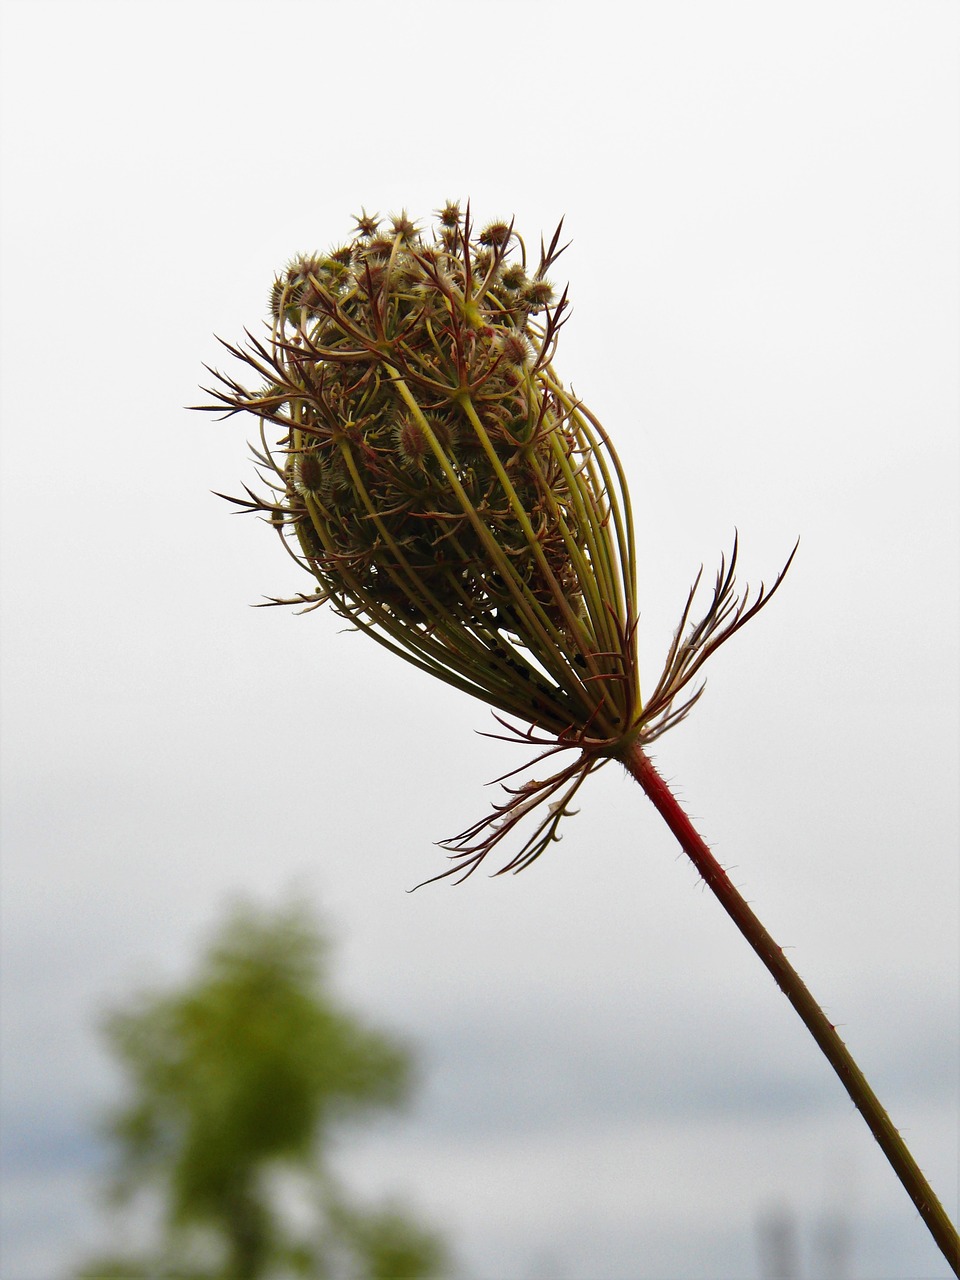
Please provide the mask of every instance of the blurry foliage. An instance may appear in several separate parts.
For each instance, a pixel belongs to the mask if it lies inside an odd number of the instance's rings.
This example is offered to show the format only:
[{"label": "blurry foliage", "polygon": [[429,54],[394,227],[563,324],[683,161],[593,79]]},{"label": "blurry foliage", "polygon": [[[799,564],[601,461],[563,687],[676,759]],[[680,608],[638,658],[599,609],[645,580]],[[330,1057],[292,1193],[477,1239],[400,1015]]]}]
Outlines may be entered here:
[{"label": "blurry foliage", "polygon": [[[78,1270],[84,1280],[177,1276],[177,1280],[249,1280],[297,1276],[328,1280],[425,1280],[447,1274],[447,1252],[440,1238],[393,1206],[370,1209],[352,1205],[325,1165],[332,1126],[379,1108],[396,1108],[409,1096],[413,1063],[407,1048],[338,1007],[326,990],[326,943],[314,921],[299,907],[266,914],[247,905],[235,909],[206,953],[195,977],[179,990],[143,996],[105,1019],[104,1037],[127,1078],[128,1096],[108,1117],[106,1128],[115,1159],[110,1191],[115,1204],[127,1204],[141,1193],[152,1193],[163,1208],[160,1248],[148,1256],[100,1257]],[[309,1227],[294,1228],[281,1213],[277,1179],[297,1174],[297,1191],[311,1208]]]}]

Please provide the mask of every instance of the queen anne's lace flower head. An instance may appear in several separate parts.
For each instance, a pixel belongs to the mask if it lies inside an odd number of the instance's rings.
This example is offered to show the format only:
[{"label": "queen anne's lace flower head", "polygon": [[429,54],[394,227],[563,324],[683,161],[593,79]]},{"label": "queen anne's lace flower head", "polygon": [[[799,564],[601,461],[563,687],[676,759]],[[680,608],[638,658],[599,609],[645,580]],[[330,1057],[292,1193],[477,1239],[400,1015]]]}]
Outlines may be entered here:
[{"label": "queen anne's lace flower head", "polygon": [[552,753],[573,750],[576,757],[545,780],[507,787],[507,802],[449,844],[457,870],[468,872],[532,810],[546,802],[535,831],[504,869],[520,869],[543,851],[589,771],[677,722],[700,694],[676,700],[708,655],[770,597],[762,593],[750,609],[733,595],[734,556],[718,577],[711,609],[685,636],[692,594],[657,688],[646,704],[641,701],[636,655],[636,552],[627,485],[613,445],[595,416],[563,386],[552,365],[568,302],[548,278],[560,251],[560,228],[533,259],[510,221],[496,220],[477,230],[453,201],[439,210],[432,234],[420,229],[404,212],[387,220],[361,212],[350,240],[328,253],[295,257],[272,286],[267,336],[226,348],[258,376],[255,389],[217,372],[216,407],[252,413],[261,425],[255,454],[267,492],[230,500],[267,516],[293,558],[313,579],[313,590],[273,603],[330,604],[340,615],[393,651],[529,728],[513,732]]}]

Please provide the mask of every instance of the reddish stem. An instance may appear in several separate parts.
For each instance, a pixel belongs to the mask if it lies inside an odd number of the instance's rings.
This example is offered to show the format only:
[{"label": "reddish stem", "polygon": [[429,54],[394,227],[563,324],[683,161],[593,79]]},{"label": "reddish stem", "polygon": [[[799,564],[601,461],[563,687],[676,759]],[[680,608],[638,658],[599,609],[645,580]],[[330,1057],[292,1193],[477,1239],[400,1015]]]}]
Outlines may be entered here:
[{"label": "reddish stem", "polygon": [[960,1276],[960,1238],[916,1162],[842,1040],[783,953],[721,867],[644,751],[636,743],[624,754],[623,763],[645,791],[704,880],[783,991],[826,1056],[892,1166],[955,1275]]}]

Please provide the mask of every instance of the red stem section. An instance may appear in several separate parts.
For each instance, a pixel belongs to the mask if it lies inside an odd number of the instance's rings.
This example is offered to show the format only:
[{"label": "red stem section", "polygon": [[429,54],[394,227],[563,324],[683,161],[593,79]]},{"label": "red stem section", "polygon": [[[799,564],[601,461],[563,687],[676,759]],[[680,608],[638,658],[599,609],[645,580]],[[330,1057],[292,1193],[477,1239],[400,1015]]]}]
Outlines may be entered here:
[{"label": "red stem section", "polygon": [[822,1050],[892,1166],[955,1275],[960,1276],[960,1238],[930,1186],[842,1040],[783,953],[723,870],[644,751],[635,744],[623,758],[624,765],[645,791],[704,880],[778,984]]}]

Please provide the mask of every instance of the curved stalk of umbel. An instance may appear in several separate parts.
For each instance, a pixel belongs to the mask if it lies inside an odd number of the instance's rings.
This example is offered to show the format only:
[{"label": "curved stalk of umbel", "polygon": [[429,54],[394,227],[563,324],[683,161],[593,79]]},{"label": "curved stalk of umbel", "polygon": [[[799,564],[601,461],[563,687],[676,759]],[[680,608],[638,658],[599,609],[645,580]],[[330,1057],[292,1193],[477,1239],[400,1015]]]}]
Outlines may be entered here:
[{"label": "curved stalk of umbel", "polygon": [[264,488],[229,500],[268,519],[291,558],[311,578],[310,590],[270,602],[310,609],[324,603],[391,652],[492,707],[506,737],[535,747],[547,776],[518,781],[527,765],[502,777],[503,801],[445,845],[451,864],[434,879],[468,876],[505,841],[511,850],[497,873],[521,870],[548,848],[589,773],[618,759],[642,785],[722,903],[804,1019],[867,1121],[955,1271],[959,1264],[957,1235],[863,1078],[802,983],[733,889],[654,770],[645,748],[686,716],[703,691],[698,678],[707,659],[769,602],[783,580],[795,550],[770,588],[738,596],[735,587],[737,548],[721,564],[704,614],[694,619],[695,581],[652,695],[641,699],[637,657],[637,561],[629,492],[615,447],[593,412],[566,388],[553,365],[568,306],[566,290],[558,296],[548,276],[561,251],[560,229],[532,255],[511,222],[493,221],[476,232],[467,210],[448,202],[429,235],[402,214],[386,222],[362,212],[348,241],[326,254],[296,257],[273,284],[265,333],[225,347],[256,379],[253,387],[213,369],[212,410],[252,415],[259,425],[254,454]]}]

